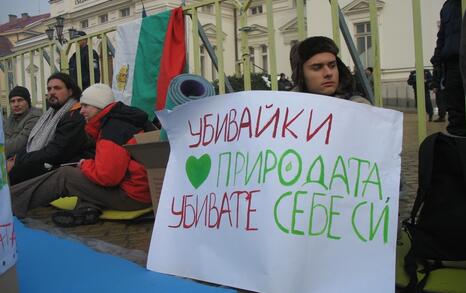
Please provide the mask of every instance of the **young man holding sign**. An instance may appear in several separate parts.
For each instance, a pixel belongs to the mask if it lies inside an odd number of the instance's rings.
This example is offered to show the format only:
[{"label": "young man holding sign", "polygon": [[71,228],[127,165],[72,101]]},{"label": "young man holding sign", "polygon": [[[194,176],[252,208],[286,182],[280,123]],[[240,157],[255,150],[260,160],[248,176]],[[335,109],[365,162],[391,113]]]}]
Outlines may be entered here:
[{"label": "young man holding sign", "polygon": [[360,96],[352,94],[352,76],[346,66],[337,55],[339,50],[335,43],[330,38],[320,36],[311,37],[303,41],[298,45],[297,52],[297,61],[293,72],[296,72],[297,80],[297,85],[294,91],[332,96],[361,103],[371,104],[368,100]]}]

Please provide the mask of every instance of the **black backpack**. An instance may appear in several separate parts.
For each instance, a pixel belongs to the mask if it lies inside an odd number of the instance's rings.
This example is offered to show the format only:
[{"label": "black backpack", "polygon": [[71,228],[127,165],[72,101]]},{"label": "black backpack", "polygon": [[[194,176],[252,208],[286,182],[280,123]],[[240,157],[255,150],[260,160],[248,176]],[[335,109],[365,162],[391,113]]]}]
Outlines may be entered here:
[{"label": "black backpack", "polygon": [[[466,261],[466,138],[453,137],[440,133],[436,133],[427,137],[422,143],[419,150],[419,185],[411,216],[404,224],[411,241],[411,248],[405,258],[405,270],[411,280],[403,292],[416,293],[422,292],[431,271],[445,266],[442,261]],[[416,274],[419,269],[425,275],[423,279],[419,281]]]}]

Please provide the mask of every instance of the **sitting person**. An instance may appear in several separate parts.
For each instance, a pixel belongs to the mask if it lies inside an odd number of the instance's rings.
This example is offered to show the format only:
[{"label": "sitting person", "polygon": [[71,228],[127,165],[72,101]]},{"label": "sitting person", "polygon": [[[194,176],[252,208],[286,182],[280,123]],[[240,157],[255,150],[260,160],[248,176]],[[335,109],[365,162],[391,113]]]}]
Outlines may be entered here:
[{"label": "sitting person", "polygon": [[11,90],[9,94],[9,101],[11,113],[4,125],[5,145],[5,154],[6,158],[12,157],[21,151],[25,149],[28,137],[32,129],[41,115],[43,113],[38,109],[31,106],[31,99],[30,94],[27,88],[21,86],[17,86]]},{"label": "sitting person", "polygon": [[297,61],[293,62],[296,64],[292,71],[296,73],[296,86],[293,90],[299,92],[304,92],[330,96],[341,98],[362,103],[370,104],[370,101],[358,95],[354,95],[352,91],[353,84],[352,80],[352,76],[346,65],[337,56],[339,50],[335,43],[331,39],[321,36],[307,38],[299,43],[297,50]]},{"label": "sitting person", "polygon": [[39,119],[31,131],[27,140],[26,149],[16,155],[7,161],[7,169],[9,173],[10,186],[45,173],[61,164],[74,161],[78,159],[86,156],[86,151],[90,149],[89,140],[84,129],[85,121],[83,117],[79,113],[80,105],[78,102],[82,92],[68,74],[58,72],[51,75],[47,81],[47,87],[48,95],[47,102],[50,107]]},{"label": "sitting person", "polygon": [[122,145],[136,143],[134,135],[155,128],[149,121],[146,113],[136,108],[127,106],[120,102],[114,102],[112,90],[105,84],[94,84],[85,90],[81,98],[81,113],[87,121],[86,130],[89,135],[96,139],[96,153],[94,158],[81,160],[77,167],[64,166],[41,176],[18,184],[11,188],[13,210],[16,216],[24,217],[29,209],[45,205],[62,196],[73,195],[78,196],[78,203],[73,211],[58,211],[52,216],[52,220],[58,225],[64,227],[97,223],[102,208],[106,208],[126,211],[146,208],[151,206],[151,202],[147,174],[143,165],[133,159],[129,153]]}]

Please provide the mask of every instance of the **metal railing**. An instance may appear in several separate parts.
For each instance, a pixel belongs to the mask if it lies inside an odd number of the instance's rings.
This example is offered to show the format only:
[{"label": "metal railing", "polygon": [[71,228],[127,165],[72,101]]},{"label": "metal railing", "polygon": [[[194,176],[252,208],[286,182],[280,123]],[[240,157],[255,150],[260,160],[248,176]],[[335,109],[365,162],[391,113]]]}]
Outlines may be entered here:
[{"label": "metal railing", "polygon": [[[244,90],[251,90],[251,71],[252,65],[250,61],[250,55],[248,41],[248,24],[248,10],[251,4],[251,0],[242,1],[236,0],[232,1],[220,0],[212,0],[208,1],[203,1],[199,4],[184,6],[185,13],[191,16],[192,25],[190,35],[192,38],[192,47],[190,51],[193,55],[193,72],[199,75],[201,71],[200,54],[200,46],[202,34],[203,33],[199,18],[198,9],[204,6],[213,5],[215,10],[216,41],[217,44],[215,52],[209,51],[210,45],[205,43],[205,38],[203,41],[218,71],[219,85],[219,93],[226,93],[225,83],[224,66],[223,42],[224,43],[222,24],[222,3],[228,3],[234,6],[238,10],[240,27],[238,30],[240,36],[241,60],[234,60],[242,65],[242,72],[244,79]],[[265,8],[267,20],[268,36],[268,40],[267,47],[269,51],[268,55],[270,62],[270,76],[277,76],[276,55],[275,28],[273,18],[273,0],[265,0]],[[305,36],[304,0],[296,0],[298,21],[298,39],[303,40]],[[272,77],[271,84],[272,91],[278,89],[277,80]]]},{"label": "metal railing", "polygon": [[[39,101],[38,96],[43,97],[46,91],[45,86],[45,79],[52,73],[58,70],[58,65],[55,58],[57,50],[57,44],[50,41],[49,43],[33,47],[26,50],[20,51],[0,59],[0,68],[3,72],[4,84],[5,88],[2,88],[1,95],[2,93],[1,104],[2,108],[9,111],[7,95],[8,97],[8,91],[12,85],[22,85],[28,88],[31,92],[31,96],[32,104],[37,106]],[[39,100],[44,103],[44,98]]]},{"label": "metal railing", "polygon": [[[102,75],[101,81],[109,85],[112,79],[109,58],[109,56],[114,54],[114,50],[112,45],[109,41],[108,34],[116,30],[113,28],[73,39],[61,45],[58,41],[49,41],[43,44],[19,51],[7,56],[0,58],[0,68],[3,73],[3,85],[0,91],[1,98],[0,103],[3,111],[9,113],[8,100],[8,93],[14,85],[22,85],[29,89],[31,93],[31,99],[32,105],[45,109],[46,83],[46,78],[56,71],[69,72],[69,58],[70,53],[76,53],[77,81],[80,87],[82,87],[81,58],[82,51],[79,45],[80,40],[87,40],[87,45],[89,60],[89,64],[93,64],[93,53],[94,47],[98,48],[100,59],[100,71]],[[89,66],[89,73],[91,84],[95,83],[93,66]]]},{"label": "metal railing", "polygon": [[[68,65],[70,52],[76,52],[78,73],[81,72],[81,51],[78,44],[80,40],[87,39],[88,47],[89,64],[92,64],[93,50],[98,47],[100,58],[100,68],[102,75],[102,82],[110,84],[113,76],[110,56],[114,56],[113,46],[110,42],[108,34],[113,32],[116,28],[111,28],[106,30],[80,37],[62,45],[57,42],[50,42],[0,58],[0,68],[4,74],[4,88],[0,91],[2,108],[8,109],[8,102],[6,98],[8,94],[9,84],[22,84],[31,90],[33,104],[45,103],[45,79],[49,74],[58,70],[68,72]],[[206,48],[216,70],[219,83],[219,92],[224,93],[232,90],[225,75],[225,65],[224,46],[225,42],[222,17],[224,10],[233,8],[239,19],[239,28],[234,28],[239,37],[240,52],[233,64],[240,64],[241,68],[235,71],[244,77],[244,90],[251,90],[251,70],[253,65],[250,58],[248,29],[248,10],[251,6],[252,0],[205,0],[198,3],[182,7],[185,13],[190,16],[190,29],[188,36],[191,46],[188,50],[192,57],[192,67],[190,71],[196,74],[201,74],[201,44]],[[337,0],[328,0],[331,7],[332,24],[334,40],[340,46],[340,33],[342,34],[356,67],[356,75],[362,83],[368,97],[373,97],[375,106],[382,106],[381,81],[380,54],[376,0],[369,0],[369,8],[371,31],[372,60],[374,61],[374,90],[371,89],[352,39]],[[277,57],[276,30],[273,14],[273,0],[265,0],[264,5],[267,23],[268,73],[272,76],[271,83],[271,90],[278,90],[277,79]],[[424,96],[422,36],[421,26],[420,0],[412,0],[414,33],[417,79],[417,90],[418,96]],[[214,49],[204,31],[202,25],[202,20],[198,10],[205,6],[213,6],[215,14],[215,39],[216,45]],[[297,30],[298,42],[306,38],[305,17],[305,0],[296,0]],[[423,140],[426,135],[425,103],[423,99],[418,99],[418,117],[419,141]],[[91,84],[95,82],[94,72],[91,65],[89,72]],[[82,86],[82,75],[78,74],[78,84]],[[462,0],[464,10],[466,6],[466,0]]]}]

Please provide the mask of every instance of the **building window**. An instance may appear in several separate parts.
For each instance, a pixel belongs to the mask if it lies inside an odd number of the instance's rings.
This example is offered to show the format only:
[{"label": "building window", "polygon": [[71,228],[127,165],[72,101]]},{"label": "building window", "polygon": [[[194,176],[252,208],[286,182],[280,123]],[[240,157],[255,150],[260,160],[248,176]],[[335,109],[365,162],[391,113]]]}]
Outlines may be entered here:
[{"label": "building window", "polygon": [[104,23],[108,22],[108,14],[103,14],[105,15],[100,15],[99,18],[99,23],[103,24]]},{"label": "building window", "polygon": [[268,72],[268,49],[266,45],[261,45],[262,63],[263,72],[266,73]]},{"label": "building window", "polygon": [[[211,68],[212,72],[212,81],[215,81],[217,78],[217,69],[215,67],[214,62],[211,62],[212,64]],[[213,46],[213,51],[216,52],[216,48],[217,50],[216,46]]]},{"label": "building window", "polygon": [[88,28],[89,24],[87,19],[80,21],[80,26],[82,29],[87,28]]},{"label": "building window", "polygon": [[202,6],[201,9],[202,12],[205,13],[213,13],[213,5],[205,5],[207,6]]},{"label": "building window", "polygon": [[126,8],[120,9],[120,17],[126,17],[130,15],[130,8],[128,7]]},{"label": "building window", "polygon": [[362,63],[365,68],[373,65],[371,50],[371,31],[369,22],[365,22],[363,23],[359,23],[355,24],[355,32],[356,45],[359,55],[360,59]]},{"label": "building window", "polygon": [[205,71],[206,67],[205,64],[206,60],[205,55],[205,50],[204,46],[201,46],[200,49],[200,60],[201,72],[201,76],[205,77]]},{"label": "building window", "polygon": [[252,72],[255,72],[255,62],[254,49],[253,47],[249,47],[250,61],[250,65]]},{"label": "building window", "polygon": [[264,13],[263,12],[263,8],[262,5],[259,5],[251,7],[250,8],[249,10],[251,15],[255,15]]},{"label": "building window", "polygon": [[13,68],[13,64],[12,60],[8,60],[7,63],[7,69],[8,87],[8,91],[11,91],[13,88],[15,83],[14,76]]}]

